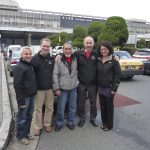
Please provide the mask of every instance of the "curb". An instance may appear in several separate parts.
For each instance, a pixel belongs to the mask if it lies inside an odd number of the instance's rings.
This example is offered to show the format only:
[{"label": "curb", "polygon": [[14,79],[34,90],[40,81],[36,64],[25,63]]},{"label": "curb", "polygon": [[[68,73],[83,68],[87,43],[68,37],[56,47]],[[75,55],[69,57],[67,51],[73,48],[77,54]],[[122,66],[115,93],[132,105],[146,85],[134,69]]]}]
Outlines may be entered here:
[{"label": "curb", "polygon": [[10,102],[9,98],[8,89],[6,78],[5,70],[3,60],[3,55],[2,57],[2,102],[3,104],[2,109],[3,107],[2,114],[3,112],[2,117],[3,118],[2,123],[0,129],[0,150],[3,150],[6,146],[8,142],[10,130],[12,122],[12,118],[11,109]]}]

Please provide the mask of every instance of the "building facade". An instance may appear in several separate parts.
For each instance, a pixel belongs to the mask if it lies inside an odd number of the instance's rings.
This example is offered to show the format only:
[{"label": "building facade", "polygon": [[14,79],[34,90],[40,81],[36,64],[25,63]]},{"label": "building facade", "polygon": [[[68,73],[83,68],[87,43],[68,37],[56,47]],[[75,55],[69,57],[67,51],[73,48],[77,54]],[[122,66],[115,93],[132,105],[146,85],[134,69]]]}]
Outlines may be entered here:
[{"label": "building facade", "polygon": [[[0,3],[0,34],[1,36],[0,41],[3,46],[7,46],[11,44],[32,45],[30,44],[34,45],[38,44],[40,39],[52,33],[58,33],[63,32],[72,33],[73,27],[78,24],[87,27],[91,22],[96,21],[104,22],[108,19],[104,17],[88,16],[76,14],[72,14],[55,12],[36,10],[21,9],[16,1],[10,0],[1,0]],[[134,41],[132,37],[132,42],[130,36],[141,34],[143,35],[146,34],[150,34],[150,24],[143,20],[137,20],[131,19],[133,20],[126,20],[126,21],[128,28],[129,34],[129,38],[128,43],[136,42]]]}]

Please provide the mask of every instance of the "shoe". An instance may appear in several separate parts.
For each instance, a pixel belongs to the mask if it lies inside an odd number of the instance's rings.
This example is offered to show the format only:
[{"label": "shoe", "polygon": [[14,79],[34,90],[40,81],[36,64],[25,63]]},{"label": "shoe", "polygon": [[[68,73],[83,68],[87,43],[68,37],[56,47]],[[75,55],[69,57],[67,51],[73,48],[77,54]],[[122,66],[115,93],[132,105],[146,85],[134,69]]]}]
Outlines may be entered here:
[{"label": "shoe", "polygon": [[35,136],[39,136],[41,133],[41,129],[36,129],[35,128],[34,133]]},{"label": "shoe", "polygon": [[70,130],[74,130],[75,126],[76,125],[71,125],[67,124],[67,126]]},{"label": "shoe", "polygon": [[45,126],[45,130],[48,134],[49,133],[52,131],[52,127],[50,126]]},{"label": "shoe", "polygon": [[108,131],[112,129],[112,128],[107,127],[102,130],[104,131]]},{"label": "shoe", "polygon": [[34,140],[34,136],[30,134],[28,134],[27,139],[30,140]]},{"label": "shoe", "polygon": [[19,143],[24,145],[28,145],[29,143],[29,141],[25,138],[21,138],[23,139],[18,140]]},{"label": "shoe", "polygon": [[95,127],[99,127],[98,126],[94,120],[90,120],[91,124]]},{"label": "shoe", "polygon": [[105,125],[101,125],[100,128],[103,129],[107,128],[107,126]]},{"label": "shoe", "polygon": [[80,120],[78,123],[79,128],[80,127],[83,127],[85,122],[86,121]]},{"label": "shoe", "polygon": [[55,132],[59,132],[62,128],[62,126],[57,126],[56,124],[55,131]]}]

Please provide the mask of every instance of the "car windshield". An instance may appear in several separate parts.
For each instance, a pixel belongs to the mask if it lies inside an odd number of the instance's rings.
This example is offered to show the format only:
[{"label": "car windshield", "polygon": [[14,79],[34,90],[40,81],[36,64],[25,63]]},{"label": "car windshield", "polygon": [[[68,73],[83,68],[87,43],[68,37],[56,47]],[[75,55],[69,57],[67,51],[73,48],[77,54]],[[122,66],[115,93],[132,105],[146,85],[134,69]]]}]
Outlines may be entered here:
[{"label": "car windshield", "polygon": [[142,50],[138,50],[140,51],[137,51],[133,54],[135,55],[148,56],[146,55],[150,56],[150,51]]},{"label": "car windshield", "polygon": [[14,51],[12,54],[12,58],[20,58],[21,56],[20,51]]},{"label": "car windshield", "polygon": [[120,59],[127,59],[132,58],[130,54],[128,52],[124,51],[115,51],[114,54],[118,56],[119,56]]},{"label": "car windshield", "polygon": [[20,51],[21,48],[19,47],[11,47],[10,50],[15,51]]}]

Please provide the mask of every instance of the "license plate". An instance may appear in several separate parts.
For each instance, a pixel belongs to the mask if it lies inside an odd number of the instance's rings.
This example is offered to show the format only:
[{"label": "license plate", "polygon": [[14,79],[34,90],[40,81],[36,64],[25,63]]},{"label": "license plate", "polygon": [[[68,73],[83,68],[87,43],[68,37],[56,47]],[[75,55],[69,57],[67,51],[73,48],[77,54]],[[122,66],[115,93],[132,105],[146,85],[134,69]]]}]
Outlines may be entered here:
[{"label": "license plate", "polygon": [[126,69],[129,70],[134,70],[136,68],[133,66],[127,66]]}]

